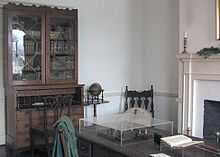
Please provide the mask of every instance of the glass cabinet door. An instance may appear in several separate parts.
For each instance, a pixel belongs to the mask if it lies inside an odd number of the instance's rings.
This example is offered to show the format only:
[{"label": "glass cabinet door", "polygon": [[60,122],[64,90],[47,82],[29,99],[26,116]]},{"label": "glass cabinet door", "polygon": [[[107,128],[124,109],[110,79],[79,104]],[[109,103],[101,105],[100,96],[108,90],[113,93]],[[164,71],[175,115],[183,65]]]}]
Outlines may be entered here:
[{"label": "glass cabinet door", "polygon": [[75,81],[76,77],[76,45],[77,45],[76,40],[76,26],[74,22],[73,17],[69,16],[49,16],[47,19],[49,24],[47,30],[48,28],[48,34],[47,36],[49,45],[47,50],[49,54],[47,66],[49,75],[48,78],[50,82],[58,82],[63,81],[68,82],[68,81],[72,82]]},{"label": "glass cabinet door", "polygon": [[41,27],[42,29],[42,20],[41,16],[16,15],[12,15],[8,17],[9,29],[9,43],[11,58],[12,80],[17,81],[40,81],[42,78],[42,72],[41,74],[42,66],[41,60],[42,54],[42,39],[41,41],[42,32]]}]

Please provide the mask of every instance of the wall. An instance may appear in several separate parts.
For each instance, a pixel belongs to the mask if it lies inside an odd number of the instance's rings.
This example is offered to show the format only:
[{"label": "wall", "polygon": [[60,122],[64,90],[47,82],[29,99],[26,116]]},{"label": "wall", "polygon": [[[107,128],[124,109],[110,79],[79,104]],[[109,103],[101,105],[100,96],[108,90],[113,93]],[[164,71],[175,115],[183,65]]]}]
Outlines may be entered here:
[{"label": "wall", "polygon": [[[143,64],[141,61],[141,54],[144,50],[143,37],[144,39],[143,14],[144,6],[142,5],[144,0],[139,0],[135,1],[131,0],[107,1],[100,0],[92,1],[88,1],[84,0],[79,2],[79,36],[80,64],[79,68],[80,74],[80,82],[90,85],[92,82],[100,82],[105,90],[105,98],[111,103],[98,105],[97,110],[97,115],[99,116],[118,112],[120,107],[120,96],[121,88],[127,84],[132,88],[139,88],[143,86],[144,78],[142,74],[143,68]],[[85,107],[86,116],[93,116],[93,107]]]},{"label": "wall", "polygon": [[156,109],[156,114],[159,118],[166,119],[174,120],[176,126],[177,112],[177,105],[176,101],[177,85],[178,75],[177,77],[178,69],[176,55],[178,51],[178,0],[146,0],[145,3],[145,50],[143,54],[143,58],[145,79],[148,84],[153,84],[158,94],[155,99]]},{"label": "wall", "polygon": [[219,48],[220,44],[219,41],[216,40],[216,36],[215,31],[216,33],[215,18],[215,0],[179,0],[179,51],[182,52],[183,50],[183,38],[184,32],[188,32],[189,37],[188,46],[188,52],[191,53],[195,53],[201,49],[207,47],[214,46],[218,46]]},{"label": "wall", "polygon": [[107,91],[120,91],[120,89],[125,83],[135,87],[142,85],[143,81],[141,76],[143,67],[140,61],[141,53],[143,50],[143,46],[142,42],[144,37],[142,34],[143,30],[142,22],[143,17],[141,14],[142,2],[144,0],[131,1],[133,0],[120,0],[116,2],[115,0],[111,1],[105,1],[101,0],[91,1],[81,0],[79,6],[79,39],[80,61],[80,81],[86,84],[90,84],[95,81],[100,82]]},{"label": "wall", "polygon": [[[86,1],[86,4],[80,3],[80,42],[84,42],[80,44],[80,71],[81,73],[80,78],[84,83],[89,84],[97,80],[103,84],[108,91],[106,92],[120,92],[120,87],[128,83],[130,89],[145,89],[150,87],[152,83],[157,93],[155,99],[155,109],[156,117],[164,119],[173,120],[177,123],[177,105],[176,101],[178,80],[177,75],[177,65],[176,54],[178,51],[178,0],[140,0],[134,1],[126,0],[124,1],[118,1],[116,7],[114,1],[99,1],[99,3],[93,2],[91,3]],[[118,109],[118,104],[120,104],[120,98],[117,94],[112,97],[106,98],[112,102],[106,113],[107,104],[98,107],[98,114],[103,115],[103,114],[112,113]],[[95,76],[92,70],[90,72],[87,70],[95,68]],[[93,56],[89,55],[91,49],[94,51]],[[105,60],[96,60],[97,56]],[[86,16],[88,10],[91,16]],[[101,14],[105,10],[105,15]],[[91,108],[87,108],[91,112]],[[90,23],[93,22],[95,26]],[[91,40],[95,41],[97,42],[91,42]],[[95,8],[95,12],[92,8]]]},{"label": "wall", "polygon": [[[100,82],[105,90],[106,99],[110,100],[111,104],[106,104],[98,106],[98,115],[103,115],[115,112],[119,110],[121,102],[121,88],[127,84],[132,89],[144,89],[148,88],[150,84],[153,84],[156,92],[155,103],[156,116],[160,118],[174,120],[176,121],[177,117],[176,93],[177,91],[177,68],[175,55],[178,49],[178,0],[91,0],[47,0],[15,0],[20,1],[33,2],[43,4],[53,5],[53,4],[79,8],[79,82],[86,84],[86,87],[93,82]],[[91,107],[86,110],[89,116],[92,111]],[[4,128],[4,124],[0,123],[0,128]]]},{"label": "wall", "polygon": [[[4,96],[3,79],[3,41],[2,43],[3,37],[3,30],[1,25],[0,27],[0,144],[4,144],[5,142],[5,114],[4,110],[5,112]],[[3,22],[2,10],[0,8],[0,24],[4,23]]]}]

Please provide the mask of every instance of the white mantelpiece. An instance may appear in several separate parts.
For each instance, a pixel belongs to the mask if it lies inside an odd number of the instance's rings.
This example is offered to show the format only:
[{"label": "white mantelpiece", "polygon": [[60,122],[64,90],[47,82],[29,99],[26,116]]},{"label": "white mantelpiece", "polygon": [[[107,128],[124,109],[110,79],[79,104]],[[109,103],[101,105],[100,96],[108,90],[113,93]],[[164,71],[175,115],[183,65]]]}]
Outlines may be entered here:
[{"label": "white mantelpiece", "polygon": [[193,116],[194,110],[193,112],[194,98],[194,92],[195,82],[198,81],[220,81],[220,55],[218,55],[212,56],[206,59],[204,59],[204,57],[199,56],[195,54],[178,54],[177,56],[179,67],[179,80],[178,101],[178,131],[179,133],[183,133],[191,135],[191,132],[194,124],[193,123]]}]

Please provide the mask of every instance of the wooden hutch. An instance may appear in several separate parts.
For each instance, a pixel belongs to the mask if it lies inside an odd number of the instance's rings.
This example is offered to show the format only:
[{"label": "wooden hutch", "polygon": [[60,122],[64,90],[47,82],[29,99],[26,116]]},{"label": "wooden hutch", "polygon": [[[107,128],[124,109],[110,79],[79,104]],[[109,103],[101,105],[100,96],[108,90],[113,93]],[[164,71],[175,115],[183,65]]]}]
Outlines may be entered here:
[{"label": "wooden hutch", "polygon": [[[30,115],[34,125],[38,126],[42,125],[42,117],[38,116],[37,112],[32,109],[37,105],[42,103],[42,97],[47,96],[68,95],[72,95],[74,100],[71,111],[71,116],[76,126],[79,118],[83,117],[83,85],[78,85],[78,31],[77,10],[60,9],[47,7],[40,7],[9,4],[4,6],[4,77],[6,108],[6,121],[7,125],[6,130],[7,134],[6,137],[7,144],[17,150],[30,147],[30,137],[29,133],[30,123]],[[28,114],[31,110],[32,114]]]}]

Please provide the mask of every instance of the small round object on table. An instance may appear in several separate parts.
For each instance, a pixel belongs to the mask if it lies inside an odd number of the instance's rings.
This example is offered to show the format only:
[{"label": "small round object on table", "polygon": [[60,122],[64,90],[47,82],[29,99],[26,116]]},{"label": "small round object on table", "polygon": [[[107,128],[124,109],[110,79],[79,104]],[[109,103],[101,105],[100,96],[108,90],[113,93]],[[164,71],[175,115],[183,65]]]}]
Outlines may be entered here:
[{"label": "small round object on table", "polygon": [[98,83],[93,83],[93,85],[92,83],[88,89],[89,94],[93,96],[99,96],[102,91],[102,88],[100,84]]}]

